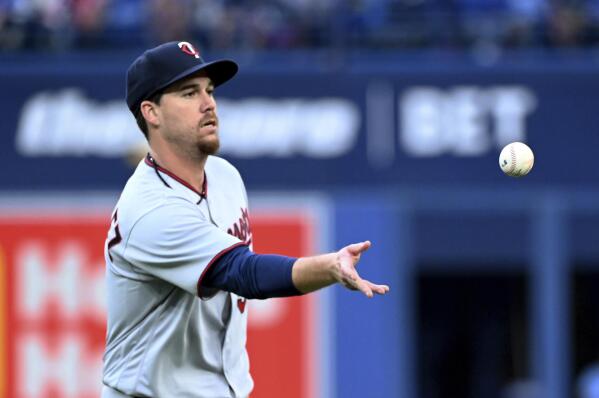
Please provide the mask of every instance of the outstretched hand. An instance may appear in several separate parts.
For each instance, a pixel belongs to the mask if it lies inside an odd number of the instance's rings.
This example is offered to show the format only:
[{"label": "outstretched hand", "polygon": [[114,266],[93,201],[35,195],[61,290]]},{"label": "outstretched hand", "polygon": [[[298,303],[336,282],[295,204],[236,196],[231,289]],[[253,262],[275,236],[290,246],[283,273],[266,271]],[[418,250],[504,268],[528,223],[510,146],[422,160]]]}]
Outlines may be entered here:
[{"label": "outstretched hand", "polygon": [[382,295],[389,291],[389,286],[375,284],[367,280],[361,278],[356,269],[356,266],[360,259],[362,253],[370,248],[372,242],[368,241],[359,243],[351,244],[343,248],[336,253],[337,257],[335,279],[347,288],[351,290],[358,290],[365,294],[369,298],[373,297],[374,293]]}]

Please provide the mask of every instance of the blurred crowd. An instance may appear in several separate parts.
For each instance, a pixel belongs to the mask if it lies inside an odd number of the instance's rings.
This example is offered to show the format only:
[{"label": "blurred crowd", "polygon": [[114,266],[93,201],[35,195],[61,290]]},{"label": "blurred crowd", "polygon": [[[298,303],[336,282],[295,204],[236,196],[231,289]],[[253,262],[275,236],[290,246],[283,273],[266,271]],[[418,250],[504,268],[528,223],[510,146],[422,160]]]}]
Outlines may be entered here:
[{"label": "blurred crowd", "polygon": [[597,45],[599,34],[599,0],[0,0],[0,50],[46,49],[51,50],[76,49],[121,48],[146,45],[164,41],[190,38],[204,47],[218,49],[274,49],[348,47],[389,48],[461,48],[486,44],[507,48],[536,47],[587,47]]}]

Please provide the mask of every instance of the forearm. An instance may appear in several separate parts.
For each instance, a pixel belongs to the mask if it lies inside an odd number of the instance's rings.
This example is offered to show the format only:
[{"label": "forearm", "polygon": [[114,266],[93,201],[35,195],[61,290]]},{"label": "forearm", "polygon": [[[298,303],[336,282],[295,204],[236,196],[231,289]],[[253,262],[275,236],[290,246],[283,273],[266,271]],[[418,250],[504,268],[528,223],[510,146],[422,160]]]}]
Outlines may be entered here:
[{"label": "forearm", "polygon": [[330,285],[336,282],[334,271],[337,260],[337,254],[333,253],[296,259],[290,257],[271,255],[262,255],[251,253],[247,247],[241,247],[233,250],[222,257],[207,274],[203,283],[206,287],[214,287],[224,290],[233,292],[247,298],[262,298],[291,296],[311,292]]},{"label": "forearm", "polygon": [[337,266],[337,253],[330,253],[311,257],[305,257],[297,259],[293,266],[292,273],[292,279],[293,283],[298,290],[303,293],[309,293],[338,282],[335,278],[335,270]]}]

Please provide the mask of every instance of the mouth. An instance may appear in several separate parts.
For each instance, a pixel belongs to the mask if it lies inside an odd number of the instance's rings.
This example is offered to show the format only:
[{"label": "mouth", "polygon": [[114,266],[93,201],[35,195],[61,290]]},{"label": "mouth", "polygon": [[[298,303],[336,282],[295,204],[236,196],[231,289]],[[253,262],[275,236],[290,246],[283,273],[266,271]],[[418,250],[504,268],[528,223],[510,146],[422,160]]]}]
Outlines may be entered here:
[{"label": "mouth", "polygon": [[209,119],[201,123],[200,127],[203,128],[207,128],[205,127],[212,128],[216,128],[217,126],[217,124],[216,119]]}]

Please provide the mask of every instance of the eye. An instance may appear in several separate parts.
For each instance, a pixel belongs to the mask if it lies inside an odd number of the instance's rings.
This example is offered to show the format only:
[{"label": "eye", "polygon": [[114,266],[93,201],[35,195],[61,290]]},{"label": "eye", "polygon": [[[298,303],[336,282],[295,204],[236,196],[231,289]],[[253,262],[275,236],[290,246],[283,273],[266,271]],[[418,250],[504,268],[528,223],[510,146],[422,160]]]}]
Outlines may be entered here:
[{"label": "eye", "polygon": [[211,96],[215,95],[214,94],[214,90],[215,92],[214,88],[208,88],[206,91],[207,94]]},{"label": "eye", "polygon": [[183,96],[189,98],[194,97],[197,93],[197,91],[195,90],[191,90],[183,93]]}]

